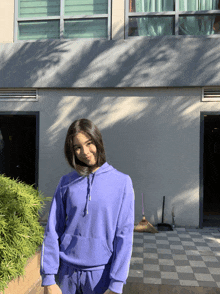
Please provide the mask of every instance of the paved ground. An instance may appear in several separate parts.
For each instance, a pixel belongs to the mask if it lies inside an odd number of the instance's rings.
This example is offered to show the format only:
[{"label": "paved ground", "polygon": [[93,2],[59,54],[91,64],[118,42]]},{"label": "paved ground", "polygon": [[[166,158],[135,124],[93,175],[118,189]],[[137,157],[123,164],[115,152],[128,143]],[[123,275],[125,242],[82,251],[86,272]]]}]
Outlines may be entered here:
[{"label": "paved ground", "polygon": [[[156,234],[134,232],[133,249],[129,274],[126,285],[123,288],[123,294],[166,294],[170,293],[185,294],[220,294],[220,228],[214,228],[192,229],[182,228],[178,228],[171,232],[160,232]],[[34,290],[29,294],[43,294],[43,288],[40,288],[40,282]]]},{"label": "paved ground", "polygon": [[220,292],[220,288],[202,287],[179,286],[165,285],[158,285],[144,284],[128,282],[124,287],[123,294],[172,294],[170,293],[179,294],[219,294]]},{"label": "paved ground", "polygon": [[190,229],[178,228],[173,231],[161,232],[157,234],[144,233],[134,232],[133,249],[129,274],[123,293],[127,294],[134,293],[220,293],[220,232],[218,228]]},{"label": "paved ground", "polygon": [[[175,286],[169,285],[155,285],[131,282],[127,282],[123,289],[123,294],[169,294],[173,293],[178,294],[218,294],[220,293],[220,289],[219,288],[197,287]],[[44,290],[41,286],[41,282],[39,282],[34,289],[33,288],[31,292],[24,294],[44,294]]]}]

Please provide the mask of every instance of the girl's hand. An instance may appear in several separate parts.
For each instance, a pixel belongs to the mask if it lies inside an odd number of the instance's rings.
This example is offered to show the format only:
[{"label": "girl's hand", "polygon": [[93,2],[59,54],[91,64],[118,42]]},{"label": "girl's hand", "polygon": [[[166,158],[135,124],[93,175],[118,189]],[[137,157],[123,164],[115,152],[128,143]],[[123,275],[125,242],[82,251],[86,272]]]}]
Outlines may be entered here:
[{"label": "girl's hand", "polygon": [[62,294],[62,292],[58,285],[56,284],[48,286],[44,286],[44,294]]},{"label": "girl's hand", "polygon": [[115,292],[114,292],[109,289],[108,289],[102,294],[119,294]]}]

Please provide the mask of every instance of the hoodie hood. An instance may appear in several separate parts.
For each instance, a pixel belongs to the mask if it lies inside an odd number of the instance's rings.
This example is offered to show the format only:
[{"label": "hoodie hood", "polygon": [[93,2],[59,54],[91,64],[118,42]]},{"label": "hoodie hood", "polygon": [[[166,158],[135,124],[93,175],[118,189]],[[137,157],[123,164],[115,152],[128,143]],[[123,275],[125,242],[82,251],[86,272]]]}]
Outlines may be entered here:
[{"label": "hoodie hood", "polygon": [[97,181],[99,177],[101,174],[110,172],[115,169],[114,168],[106,162],[101,166],[96,171],[91,173],[87,176],[83,176],[74,171],[66,175],[66,179],[64,183],[63,182],[63,187],[65,187],[67,185],[73,185],[77,182],[83,182],[83,184],[86,178],[87,180],[87,187],[85,197],[85,204],[84,215],[85,217],[88,213],[89,215],[89,201],[91,201],[92,197],[92,187],[95,181]]}]

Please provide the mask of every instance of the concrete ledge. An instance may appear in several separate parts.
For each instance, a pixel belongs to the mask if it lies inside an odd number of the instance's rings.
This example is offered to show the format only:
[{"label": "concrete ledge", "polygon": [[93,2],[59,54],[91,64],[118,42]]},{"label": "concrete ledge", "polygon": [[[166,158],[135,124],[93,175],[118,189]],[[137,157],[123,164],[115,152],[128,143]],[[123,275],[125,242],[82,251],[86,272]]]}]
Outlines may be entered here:
[{"label": "concrete ledge", "polygon": [[41,282],[42,284],[41,278],[34,286],[31,291],[26,292],[25,294],[44,294],[44,287],[41,287]]},{"label": "concrete ledge", "polygon": [[[11,281],[5,289],[4,293],[7,294],[29,294],[27,293],[36,294],[43,294],[43,287],[41,287],[40,265],[41,248],[40,246],[35,254],[35,255],[28,259],[25,269],[25,273],[24,277],[19,277],[16,279]],[[0,294],[3,294],[3,292],[0,292]]]}]

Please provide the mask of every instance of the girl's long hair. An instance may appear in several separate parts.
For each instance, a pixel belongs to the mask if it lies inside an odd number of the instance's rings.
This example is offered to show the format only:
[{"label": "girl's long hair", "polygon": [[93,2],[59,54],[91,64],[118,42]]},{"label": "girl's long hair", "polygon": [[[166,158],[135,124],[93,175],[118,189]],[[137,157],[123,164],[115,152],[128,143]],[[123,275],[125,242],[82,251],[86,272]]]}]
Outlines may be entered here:
[{"label": "girl's long hair", "polygon": [[83,118],[84,119],[79,119],[74,121],[70,126],[67,132],[64,148],[65,157],[67,160],[70,166],[77,171],[79,175],[85,176],[89,175],[94,167],[91,167],[80,161],[76,156],[74,151],[73,142],[74,138],[77,134],[81,132],[87,134],[95,145],[97,149],[97,158],[96,167],[100,167],[102,165],[106,162],[106,157],[101,133],[95,124],[91,121],[87,119]]}]

